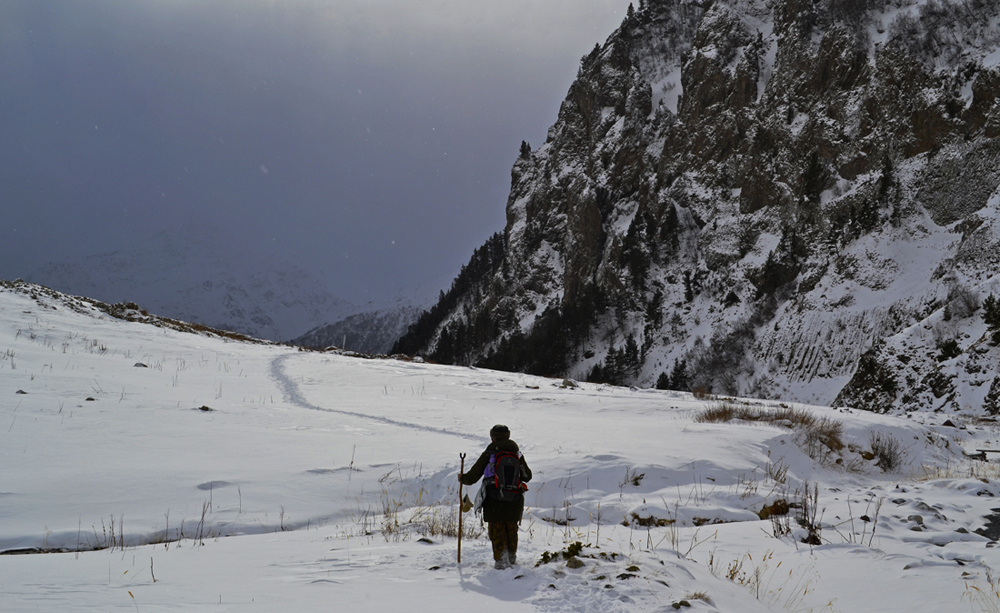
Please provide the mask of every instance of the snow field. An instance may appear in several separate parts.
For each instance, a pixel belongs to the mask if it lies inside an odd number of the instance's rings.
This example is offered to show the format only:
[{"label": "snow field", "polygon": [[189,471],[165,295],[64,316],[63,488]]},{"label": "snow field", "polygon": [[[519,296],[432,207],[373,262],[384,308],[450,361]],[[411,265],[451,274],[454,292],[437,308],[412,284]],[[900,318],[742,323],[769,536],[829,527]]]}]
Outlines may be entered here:
[{"label": "snow field", "polygon": [[[328,610],[333,602],[355,610],[464,608],[557,611],[743,611],[977,610],[969,597],[972,585],[984,588],[1000,558],[992,540],[979,535],[1000,491],[995,465],[963,459],[962,450],[986,446],[998,436],[990,423],[951,429],[932,413],[897,418],[823,407],[789,407],[841,423],[844,449],[819,461],[805,454],[802,433],[779,423],[702,423],[694,418],[709,406],[730,401],[762,411],[783,410],[779,403],[695,398],[688,394],[606,387],[480,370],[298,351],[294,348],[241,343],[116,320],[68,298],[1,290],[0,299],[0,551],[47,550],[65,553],[0,556],[0,610]],[[494,423],[507,423],[534,472],[520,534],[519,568],[494,571],[488,542],[476,517],[467,514],[462,564],[455,563],[456,539],[439,533],[453,527],[460,452],[474,463]],[[794,518],[759,520],[758,511],[780,499],[796,505],[815,487],[818,546],[801,542],[809,533]],[[874,431],[899,443],[902,466],[886,474],[865,457]]]}]

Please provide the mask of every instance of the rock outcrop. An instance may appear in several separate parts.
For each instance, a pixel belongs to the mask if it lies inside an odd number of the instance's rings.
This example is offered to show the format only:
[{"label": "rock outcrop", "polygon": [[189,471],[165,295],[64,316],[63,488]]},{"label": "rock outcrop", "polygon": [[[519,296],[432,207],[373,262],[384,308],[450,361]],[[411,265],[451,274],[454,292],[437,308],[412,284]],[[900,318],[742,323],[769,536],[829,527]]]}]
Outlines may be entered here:
[{"label": "rock outcrop", "polygon": [[586,56],[544,144],[515,161],[502,245],[490,248],[501,256],[467,275],[396,346],[440,360],[625,384],[664,386],[823,403],[841,402],[883,412],[910,409],[986,410],[1000,354],[981,315],[981,301],[1000,289],[1000,4],[985,0],[650,0],[639,4],[605,43]]}]

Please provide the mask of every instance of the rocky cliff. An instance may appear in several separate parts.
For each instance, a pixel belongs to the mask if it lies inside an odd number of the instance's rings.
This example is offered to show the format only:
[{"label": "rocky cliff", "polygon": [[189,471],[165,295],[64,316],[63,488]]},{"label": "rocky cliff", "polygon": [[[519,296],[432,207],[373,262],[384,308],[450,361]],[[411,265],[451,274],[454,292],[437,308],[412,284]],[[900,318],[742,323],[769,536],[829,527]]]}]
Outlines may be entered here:
[{"label": "rocky cliff", "polygon": [[395,347],[446,361],[625,384],[667,387],[825,403],[841,402],[883,412],[920,408],[997,412],[999,348],[981,304],[1000,287],[1000,5],[996,0],[648,0],[631,9],[620,28],[585,58],[543,146],[524,146],[514,165],[504,235],[480,249],[448,293]]}]

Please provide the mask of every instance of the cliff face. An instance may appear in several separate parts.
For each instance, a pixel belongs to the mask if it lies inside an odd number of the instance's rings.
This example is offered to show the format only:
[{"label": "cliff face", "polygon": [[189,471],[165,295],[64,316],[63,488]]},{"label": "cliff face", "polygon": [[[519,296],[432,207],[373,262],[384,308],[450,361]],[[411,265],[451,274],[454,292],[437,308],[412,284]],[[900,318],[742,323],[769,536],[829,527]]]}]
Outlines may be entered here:
[{"label": "cliff face", "polygon": [[401,342],[440,360],[647,386],[654,385],[826,403],[845,402],[878,411],[913,407],[982,410],[1000,359],[980,304],[992,293],[1000,296],[1000,4],[986,0],[718,0],[714,2],[648,1],[629,15],[607,42],[586,56],[544,144],[514,162],[501,260],[476,277]]}]

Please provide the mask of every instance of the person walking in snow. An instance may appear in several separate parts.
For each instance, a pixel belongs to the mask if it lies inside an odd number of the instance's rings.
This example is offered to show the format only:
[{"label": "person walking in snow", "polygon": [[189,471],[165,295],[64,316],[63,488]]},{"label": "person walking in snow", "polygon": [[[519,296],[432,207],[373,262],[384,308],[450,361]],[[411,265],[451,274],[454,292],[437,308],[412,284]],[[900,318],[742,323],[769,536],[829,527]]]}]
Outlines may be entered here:
[{"label": "person walking in snow", "polygon": [[477,500],[477,511],[482,510],[484,520],[488,525],[488,534],[492,544],[495,568],[503,569],[515,564],[518,539],[518,527],[523,515],[525,483],[531,480],[532,474],[516,443],[510,439],[510,431],[507,426],[497,424],[490,431],[491,442],[468,472],[458,475],[458,481],[470,487],[482,477],[483,481]]}]

